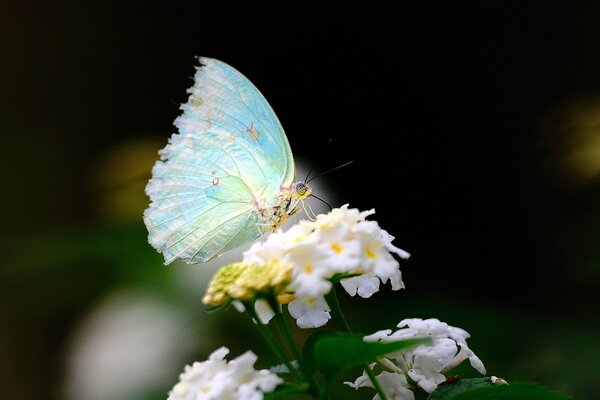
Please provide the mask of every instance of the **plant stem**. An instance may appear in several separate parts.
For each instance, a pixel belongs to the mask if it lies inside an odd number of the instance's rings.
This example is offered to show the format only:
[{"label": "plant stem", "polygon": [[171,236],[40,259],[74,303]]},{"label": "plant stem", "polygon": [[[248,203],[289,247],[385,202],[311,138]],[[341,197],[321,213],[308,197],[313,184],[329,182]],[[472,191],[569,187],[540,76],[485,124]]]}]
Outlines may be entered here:
[{"label": "plant stem", "polygon": [[[335,285],[331,290],[325,297],[326,300],[331,309],[334,316],[339,322],[342,327],[346,332],[351,333],[352,331],[343,313],[336,293]],[[372,370],[367,363],[363,363],[362,365],[370,379],[375,389],[379,395],[382,400],[387,400],[385,393],[378,380],[374,374]]]},{"label": "plant stem", "polygon": [[342,327],[345,332],[351,333],[352,331],[343,313],[336,293],[335,285],[331,290],[325,297],[326,300],[331,309],[334,316],[338,321]]},{"label": "plant stem", "polygon": [[301,356],[294,343],[292,339],[285,323],[283,317],[282,313],[278,311],[274,317],[275,322],[283,339],[295,358],[300,362]]},{"label": "plant stem", "polygon": [[387,400],[387,398],[384,391],[369,365],[365,363],[363,366],[366,372],[374,386],[375,389],[379,395],[381,399],[382,400]]},{"label": "plant stem", "polygon": [[322,396],[318,398],[324,400],[330,399],[328,394],[330,390],[330,388],[333,382],[333,379],[330,379],[325,381],[325,384],[322,394]]},{"label": "plant stem", "polygon": [[296,359],[305,378],[309,383],[315,394],[319,397],[321,397],[321,388],[313,377],[313,373],[306,366],[299,351],[298,350],[291,336],[278,303],[276,302],[274,298],[269,299],[269,304],[276,314],[273,318],[279,330],[280,334],[290,351]]},{"label": "plant stem", "polygon": [[253,302],[244,302],[244,305],[251,319],[273,352],[279,360],[281,362],[285,365],[293,376],[300,382],[305,382],[305,380],[288,359],[281,347],[268,328],[268,327],[261,322],[255,310]]}]

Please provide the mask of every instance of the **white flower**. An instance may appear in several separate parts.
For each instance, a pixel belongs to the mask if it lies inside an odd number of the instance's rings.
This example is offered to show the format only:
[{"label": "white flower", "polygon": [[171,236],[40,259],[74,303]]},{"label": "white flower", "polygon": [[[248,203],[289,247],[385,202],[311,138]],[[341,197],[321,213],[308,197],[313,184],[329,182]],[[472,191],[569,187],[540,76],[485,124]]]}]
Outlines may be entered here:
[{"label": "white flower", "polygon": [[[259,321],[254,321],[255,323],[259,322],[264,325],[268,324],[275,315],[275,313],[269,304],[265,299],[257,299],[254,304],[255,310]],[[242,302],[236,300],[231,303],[238,312],[242,313],[246,311],[246,308]]]},{"label": "white flower", "polygon": [[[397,290],[404,287],[402,281],[398,263],[390,253],[391,249],[398,250],[395,246],[391,245],[391,241],[393,237],[379,227],[375,221],[364,221],[356,226],[357,235],[364,249],[361,263],[366,271],[373,271],[378,278],[385,284],[389,278],[392,284],[392,290]],[[403,258],[409,258],[408,253],[402,251],[396,251]]]},{"label": "white flower", "polygon": [[357,209],[349,209],[347,203],[341,207],[333,209],[327,214],[319,214],[314,222],[314,226],[321,230],[326,230],[336,225],[340,224],[353,225],[365,220],[367,216],[369,216],[375,213],[373,209],[361,212]]},{"label": "white flower", "polygon": [[346,225],[338,224],[336,225],[327,225],[327,229],[323,229],[315,228],[314,236],[321,251],[324,252],[327,258],[324,264],[324,268],[330,273],[334,271],[340,273],[346,273],[360,269],[361,253],[361,247],[360,243],[356,238],[350,227]]},{"label": "white flower", "polygon": [[332,273],[326,269],[321,267],[327,255],[312,244],[299,244],[290,248],[284,260],[284,263],[294,265],[290,287],[299,298],[313,298],[327,293],[331,290],[332,284],[327,278]]},{"label": "white flower", "polygon": [[169,394],[168,400],[235,400],[239,399],[258,400],[263,399],[263,394],[271,392],[284,381],[273,373],[267,370],[256,371],[253,366],[257,358],[255,354],[249,351],[228,362],[223,358],[230,352],[226,347],[222,347],[210,355],[208,361],[196,362],[190,366],[186,366],[184,372],[180,376],[180,382],[175,385]]},{"label": "white flower", "polygon": [[470,335],[462,329],[450,326],[436,319],[424,319],[415,318],[402,320],[398,325],[400,329],[395,332],[388,330],[379,331],[364,338],[365,341],[382,342],[391,342],[416,337],[431,337],[435,340],[430,344],[417,346],[411,349],[390,355],[380,363],[395,372],[409,377],[427,392],[432,392],[438,385],[446,380],[443,373],[452,369],[466,359],[470,360],[471,366],[481,373],[485,375],[485,368],[480,360],[467,345],[466,340]]},{"label": "white flower", "polygon": [[298,298],[290,303],[289,302],[288,309],[290,315],[296,319],[297,325],[301,328],[316,328],[325,325],[331,317],[330,312],[329,314],[330,309],[327,303],[323,297],[318,297],[316,298]]},{"label": "white flower", "polygon": [[[388,400],[415,400],[414,394],[408,387],[408,383],[406,377],[400,373],[395,373],[384,371],[377,375],[376,377]],[[355,389],[362,387],[366,387],[375,388],[365,371],[363,374],[354,381],[356,382],[343,382],[347,385]],[[378,394],[373,397],[373,400],[381,400],[381,398]],[[371,369],[375,364],[374,363],[370,365]]]},{"label": "white flower", "polygon": [[[408,376],[416,382],[422,388],[430,394],[438,385],[446,380],[445,376],[441,372],[444,368],[443,360],[446,359],[447,354],[443,354],[434,347],[430,353],[430,354],[421,356],[415,355],[413,359],[412,368],[408,370]],[[456,350],[455,346],[452,350]]]},{"label": "white flower", "polygon": [[[346,381],[344,384],[351,387],[355,389],[359,389],[361,387],[369,387],[374,388],[374,387],[368,376],[366,371],[363,370],[363,372],[361,376],[360,376],[353,382]],[[370,366],[368,367],[372,369],[376,364],[377,363],[372,363],[368,365]]]},{"label": "white flower", "polygon": [[324,325],[330,318],[329,309],[323,297],[331,291],[333,278],[346,275],[352,276],[341,280],[342,287],[351,295],[368,298],[379,290],[381,284],[390,281],[392,290],[398,290],[404,287],[398,261],[393,257],[392,253],[402,258],[409,258],[408,253],[392,245],[393,238],[374,221],[369,221],[365,218],[373,214],[373,210],[360,212],[345,205],[326,214],[318,215],[315,221],[303,221],[286,231],[280,230],[272,234],[263,243],[255,243],[244,255],[243,263],[259,265],[279,265],[292,270],[289,290],[297,299],[290,304],[290,312],[297,320],[298,327],[316,327]]},{"label": "white flower", "polygon": [[358,293],[359,296],[363,298],[368,298],[370,297],[379,290],[380,280],[376,277],[374,273],[367,273],[369,274],[364,274],[354,277],[345,279],[340,282],[342,286],[346,291],[346,292],[352,296],[354,296]]},{"label": "white flower", "polygon": [[287,238],[278,232],[268,236],[265,242],[255,242],[247,251],[243,253],[243,259],[245,263],[263,265],[278,264],[284,256],[288,246],[286,242]]},{"label": "white flower", "polygon": [[[414,400],[415,398],[414,394],[411,390],[407,388],[408,384],[406,377],[401,374],[384,371],[378,375],[377,378],[385,393],[387,398],[390,400]],[[375,395],[374,400],[380,400],[379,395]]]},{"label": "white flower", "polygon": [[[467,345],[466,341],[470,336],[468,332],[460,328],[451,326],[434,318],[424,320],[416,318],[402,320],[398,325],[399,329],[405,327],[404,331],[414,332],[414,336],[422,336],[427,335],[442,339],[446,337],[453,340],[460,347],[460,351],[454,355],[451,361],[445,364],[442,373],[452,369],[465,359],[469,359],[471,366],[482,374],[487,373],[482,362]],[[413,350],[415,351],[422,346],[420,346]],[[397,332],[403,331],[402,329]]]},{"label": "white flower", "polygon": [[275,316],[275,313],[269,304],[265,299],[258,299],[255,303],[255,311],[259,319],[261,324],[268,324],[271,319]]}]

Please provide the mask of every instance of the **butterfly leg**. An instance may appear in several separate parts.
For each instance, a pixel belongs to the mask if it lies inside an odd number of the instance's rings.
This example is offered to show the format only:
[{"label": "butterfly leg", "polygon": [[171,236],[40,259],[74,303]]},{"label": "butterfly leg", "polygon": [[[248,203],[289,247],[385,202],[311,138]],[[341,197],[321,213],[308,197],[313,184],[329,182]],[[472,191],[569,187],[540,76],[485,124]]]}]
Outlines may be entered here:
[{"label": "butterfly leg", "polygon": [[304,202],[304,200],[300,200],[302,207],[306,214],[309,220],[314,221],[316,220],[316,215],[314,211],[312,209],[309,204]]}]

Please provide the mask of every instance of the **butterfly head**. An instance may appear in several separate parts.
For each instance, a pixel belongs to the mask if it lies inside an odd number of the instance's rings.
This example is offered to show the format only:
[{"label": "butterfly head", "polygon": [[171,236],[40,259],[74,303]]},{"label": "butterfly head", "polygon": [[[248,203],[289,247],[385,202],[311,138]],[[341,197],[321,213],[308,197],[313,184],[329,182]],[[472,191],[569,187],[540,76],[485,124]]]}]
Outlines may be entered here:
[{"label": "butterfly head", "polygon": [[299,181],[292,184],[287,190],[287,197],[288,205],[286,208],[286,215],[289,216],[294,214],[298,212],[298,205],[310,196],[312,192],[312,190],[307,183],[302,181]]},{"label": "butterfly head", "polygon": [[309,187],[307,183],[301,181],[297,181],[299,182],[294,183],[293,187],[295,196],[298,200],[303,200],[307,198],[311,195],[312,189]]}]

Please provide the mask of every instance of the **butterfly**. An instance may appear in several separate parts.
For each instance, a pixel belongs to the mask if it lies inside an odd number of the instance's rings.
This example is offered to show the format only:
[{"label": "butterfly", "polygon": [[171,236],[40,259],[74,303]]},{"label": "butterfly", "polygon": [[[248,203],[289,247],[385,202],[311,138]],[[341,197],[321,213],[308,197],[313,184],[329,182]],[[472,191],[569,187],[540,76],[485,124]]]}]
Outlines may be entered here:
[{"label": "butterfly", "polygon": [[162,253],[167,265],[178,258],[187,263],[202,263],[253,240],[283,224],[287,218],[297,212],[299,204],[311,195],[311,188],[303,181],[294,182],[294,160],[286,135],[274,111],[258,89],[242,74],[224,62],[215,59],[200,57],[188,100],[181,107],[182,113],[174,122],[179,132],[172,135],[166,147],[159,151],[160,158],[152,168],[152,177],[145,188],[151,202],[144,214],[144,222],[149,232],[148,241],[158,252]]}]

